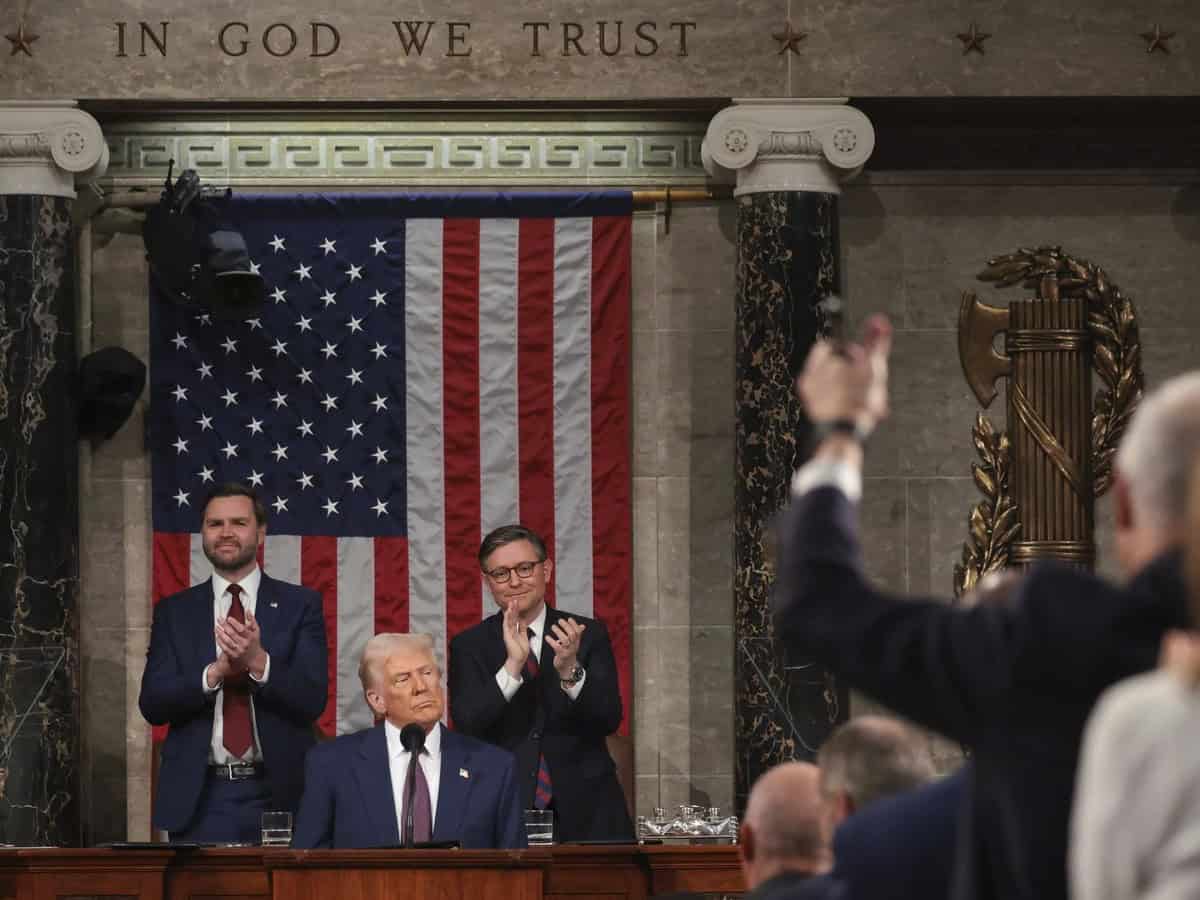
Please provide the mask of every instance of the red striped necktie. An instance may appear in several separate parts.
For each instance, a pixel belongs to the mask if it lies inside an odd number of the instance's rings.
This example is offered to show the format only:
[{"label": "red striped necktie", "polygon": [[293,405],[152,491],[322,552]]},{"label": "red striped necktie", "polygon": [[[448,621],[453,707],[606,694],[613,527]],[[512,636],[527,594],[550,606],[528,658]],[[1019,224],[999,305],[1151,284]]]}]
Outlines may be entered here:
[{"label": "red striped necktie", "polygon": [[[548,809],[553,799],[553,787],[545,756],[539,750],[539,757],[534,799],[534,804],[537,809]],[[531,681],[539,675],[540,669],[538,661],[532,651],[532,647],[526,660],[523,671],[525,680]],[[527,628],[527,634],[532,644],[535,634],[532,628]]]},{"label": "red striped necktie", "polygon": [[[242,759],[252,744],[252,735],[249,694],[246,673],[242,671],[236,675],[225,679],[222,687],[223,743],[226,750],[237,759]],[[243,589],[238,584],[231,584],[228,589],[231,596],[231,604],[228,617],[240,622],[245,622],[245,612],[240,597]]]}]

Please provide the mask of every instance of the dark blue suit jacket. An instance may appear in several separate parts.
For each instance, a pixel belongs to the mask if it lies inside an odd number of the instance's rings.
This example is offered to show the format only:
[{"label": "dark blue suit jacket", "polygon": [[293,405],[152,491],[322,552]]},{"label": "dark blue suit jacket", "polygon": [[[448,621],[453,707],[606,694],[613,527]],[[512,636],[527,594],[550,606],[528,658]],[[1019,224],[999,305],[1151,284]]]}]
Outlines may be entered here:
[{"label": "dark blue suit jacket", "polygon": [[[292,844],[293,848],[308,849],[320,847],[347,849],[398,845],[400,841],[384,726],[382,722],[375,727],[340,737],[312,748],[307,757],[305,787]],[[458,841],[464,849],[525,848],[526,841],[515,775],[515,760],[511,753],[437,725],[441,731],[441,766],[433,842]]]},{"label": "dark blue suit jacket", "polygon": [[[152,823],[169,831],[181,831],[194,815],[205,783],[212,735],[215,696],[202,690],[202,672],[216,657],[212,579],[160,601],[156,606],[139,701],[142,714],[151,724],[171,726],[163,749]],[[327,701],[328,674],[326,636],[320,595],[312,590],[272,579],[263,573],[255,606],[263,647],[271,657],[267,684],[252,688],[255,720],[274,809],[296,810],[302,789],[305,753],[314,742],[313,725]]]},{"label": "dark blue suit jacket", "polygon": [[1154,666],[1163,632],[1186,624],[1186,598],[1178,554],[1168,554],[1149,564],[1123,588],[1066,565],[1034,566],[1009,604],[957,608],[940,601],[896,597],[875,589],[862,574],[855,508],[839,490],[820,487],[795,501],[779,522],[779,564],[773,601],[777,630],[784,642],[842,675],[847,681],[903,715],[972,747],[974,772],[970,778],[955,864],[953,897],[1049,900],[1067,896],[1065,848],[1082,727],[1099,693],[1116,681]]}]

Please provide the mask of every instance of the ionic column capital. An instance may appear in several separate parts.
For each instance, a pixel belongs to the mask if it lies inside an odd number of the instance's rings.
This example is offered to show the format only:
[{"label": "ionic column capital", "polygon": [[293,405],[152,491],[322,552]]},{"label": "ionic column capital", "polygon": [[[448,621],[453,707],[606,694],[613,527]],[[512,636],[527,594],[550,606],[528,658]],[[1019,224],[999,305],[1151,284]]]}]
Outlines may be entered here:
[{"label": "ionic column capital", "polygon": [[76,197],[76,184],[91,180],[103,174],[108,164],[109,154],[100,126],[94,117],[78,108],[74,101],[0,101],[0,195],[25,194]]},{"label": "ionic column capital", "polygon": [[876,136],[869,120],[861,111],[846,105],[846,98],[804,99],[738,99],[711,119],[702,146],[702,158],[707,172],[719,181],[736,182],[735,195],[773,191],[803,191],[840,193],[840,183],[858,174],[873,150]]}]

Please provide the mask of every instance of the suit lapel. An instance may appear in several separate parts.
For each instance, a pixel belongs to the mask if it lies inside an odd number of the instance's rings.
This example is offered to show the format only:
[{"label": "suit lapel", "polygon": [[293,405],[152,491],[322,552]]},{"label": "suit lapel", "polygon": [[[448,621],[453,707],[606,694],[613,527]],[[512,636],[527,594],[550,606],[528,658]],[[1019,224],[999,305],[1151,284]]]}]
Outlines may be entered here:
[{"label": "suit lapel", "polygon": [[187,634],[197,636],[192,645],[196,654],[192,668],[197,671],[216,660],[217,652],[215,633],[215,618],[212,579],[210,578],[192,588],[191,594],[184,598],[181,614],[186,623],[185,628]]},{"label": "suit lapel", "polygon": [[399,825],[396,817],[394,788],[392,784],[384,724],[380,723],[371,729],[363,738],[359,752],[353,763],[353,773],[363,802],[362,809],[366,816],[370,833],[378,836],[379,845],[398,844],[400,840]]},{"label": "suit lapel", "polygon": [[458,736],[439,724],[441,730],[441,760],[436,818],[432,840],[437,841],[458,840],[461,836],[461,822],[470,791],[471,779],[469,755]]},{"label": "suit lapel", "polygon": [[260,626],[260,639],[264,649],[270,654],[274,648],[273,641],[278,638],[280,630],[277,626],[280,614],[278,584],[263,573],[260,581],[255,610],[255,616]]}]

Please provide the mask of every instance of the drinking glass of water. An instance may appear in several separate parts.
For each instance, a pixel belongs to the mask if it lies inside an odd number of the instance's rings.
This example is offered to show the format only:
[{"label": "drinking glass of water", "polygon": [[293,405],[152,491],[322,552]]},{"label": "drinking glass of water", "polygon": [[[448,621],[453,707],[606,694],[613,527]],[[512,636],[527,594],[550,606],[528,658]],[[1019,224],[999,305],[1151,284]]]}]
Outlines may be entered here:
[{"label": "drinking glass of water", "polygon": [[524,816],[526,830],[527,842],[530,846],[539,845],[548,845],[554,843],[554,822],[552,810],[529,809],[525,811]]},{"label": "drinking glass of water", "polygon": [[293,830],[291,813],[284,811],[268,811],[261,814],[261,842],[264,847],[286,847],[290,846]]}]

